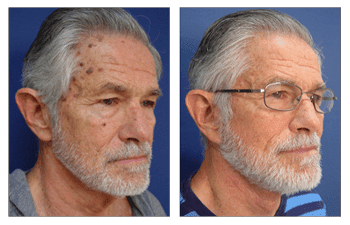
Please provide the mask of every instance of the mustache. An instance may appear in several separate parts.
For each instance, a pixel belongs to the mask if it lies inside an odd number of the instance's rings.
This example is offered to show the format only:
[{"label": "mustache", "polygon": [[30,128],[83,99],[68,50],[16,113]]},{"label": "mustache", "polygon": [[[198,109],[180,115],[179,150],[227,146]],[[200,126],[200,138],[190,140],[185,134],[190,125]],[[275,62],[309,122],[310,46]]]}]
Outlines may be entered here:
[{"label": "mustache", "polygon": [[291,151],[300,148],[302,148],[314,146],[317,151],[319,151],[321,147],[321,143],[320,139],[315,132],[312,135],[300,134],[296,136],[292,137],[288,137],[287,139],[280,141],[276,143],[274,149],[274,153],[278,154],[276,153]]},{"label": "mustache", "polygon": [[128,142],[127,142],[121,146],[116,149],[110,149],[105,153],[106,161],[106,162],[110,162],[129,158],[136,157],[146,156],[150,160],[152,156],[152,149],[149,143],[145,142],[139,145],[132,141]]}]

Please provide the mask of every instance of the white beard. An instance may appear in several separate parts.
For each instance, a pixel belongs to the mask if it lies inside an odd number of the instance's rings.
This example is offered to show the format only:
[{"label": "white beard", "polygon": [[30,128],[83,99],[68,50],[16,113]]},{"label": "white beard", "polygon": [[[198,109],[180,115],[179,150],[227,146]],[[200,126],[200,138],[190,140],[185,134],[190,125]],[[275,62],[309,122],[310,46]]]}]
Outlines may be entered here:
[{"label": "white beard", "polygon": [[[299,135],[294,138],[291,137],[286,140],[277,142],[269,151],[269,154],[262,156],[258,155],[257,149],[252,148],[244,145],[241,139],[230,130],[228,126],[224,126],[221,132],[222,142],[220,146],[220,151],[223,157],[228,163],[251,183],[269,191],[289,195],[300,191],[313,189],[319,184],[322,176],[322,170],[320,164],[321,157],[320,152],[320,140],[316,133],[310,136],[305,135]],[[287,158],[277,154],[281,152],[307,146],[311,146],[315,145],[318,153],[311,155],[300,160],[300,156],[291,160],[293,164],[298,163],[298,169],[288,164],[283,163],[282,160]]]},{"label": "white beard", "polygon": [[[152,150],[149,144],[145,143],[141,145],[137,145],[132,141],[125,144],[117,149],[105,149],[100,152],[100,157],[89,157],[83,150],[79,150],[73,143],[66,143],[64,133],[61,129],[59,124],[53,130],[53,151],[57,159],[73,174],[84,184],[90,189],[108,194],[116,197],[137,195],[142,193],[148,188],[150,180],[149,170],[152,156]],[[148,161],[140,165],[122,168],[121,172],[116,173],[111,167],[110,172],[107,167],[110,163],[118,159],[123,159],[137,155],[144,155],[144,154],[148,156]]]}]

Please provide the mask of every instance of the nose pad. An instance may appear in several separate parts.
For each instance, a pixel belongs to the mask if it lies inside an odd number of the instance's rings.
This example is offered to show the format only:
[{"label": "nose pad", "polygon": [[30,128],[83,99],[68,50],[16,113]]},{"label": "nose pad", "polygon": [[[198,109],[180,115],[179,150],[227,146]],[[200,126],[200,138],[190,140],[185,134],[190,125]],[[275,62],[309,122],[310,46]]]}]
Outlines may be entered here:
[{"label": "nose pad", "polygon": [[314,93],[308,92],[304,92],[294,100],[298,101],[295,103],[299,104],[301,100],[303,94],[307,94],[306,95],[308,94],[312,96],[307,96],[307,97],[314,105]]}]

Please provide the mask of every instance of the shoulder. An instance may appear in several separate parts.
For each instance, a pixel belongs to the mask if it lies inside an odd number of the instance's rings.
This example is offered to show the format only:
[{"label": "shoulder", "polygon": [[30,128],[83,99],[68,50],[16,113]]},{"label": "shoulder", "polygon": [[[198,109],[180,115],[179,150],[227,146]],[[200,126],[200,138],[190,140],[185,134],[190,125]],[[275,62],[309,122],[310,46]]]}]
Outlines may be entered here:
[{"label": "shoulder", "polygon": [[191,193],[192,191],[190,187],[190,183],[191,177],[189,177],[182,182],[180,188],[180,216],[199,216],[195,210],[191,203]]},{"label": "shoulder", "polygon": [[142,213],[145,216],[166,216],[166,213],[165,213],[163,208],[158,200],[152,193],[147,190],[140,195],[132,196],[131,197],[133,201],[137,207]]},{"label": "shoulder", "polygon": [[192,216],[190,217],[197,216],[215,216],[197,197],[192,190],[190,185],[192,177],[191,175],[190,177],[183,181],[180,188],[180,216]]},{"label": "shoulder", "polygon": [[288,216],[326,216],[326,207],[320,195],[314,191],[304,191],[289,196],[285,196],[286,200],[285,201],[285,215]]},{"label": "shoulder", "polygon": [[9,216],[34,216],[36,215],[34,203],[32,199],[31,193],[28,185],[25,172],[19,169],[14,170],[9,176]]}]

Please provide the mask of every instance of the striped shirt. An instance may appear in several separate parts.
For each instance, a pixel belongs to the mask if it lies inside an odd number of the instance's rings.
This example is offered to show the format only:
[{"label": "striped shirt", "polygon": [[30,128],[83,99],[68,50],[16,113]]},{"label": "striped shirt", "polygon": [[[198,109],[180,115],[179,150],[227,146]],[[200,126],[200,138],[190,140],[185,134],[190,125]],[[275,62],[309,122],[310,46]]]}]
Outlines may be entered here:
[{"label": "striped shirt", "polygon": [[[326,216],[326,207],[321,198],[315,191],[305,191],[292,195],[288,196],[284,195],[281,196],[281,202],[275,216]],[[180,216],[215,216],[197,197],[193,192],[190,186],[191,176],[187,179],[182,182],[180,189]]]}]

